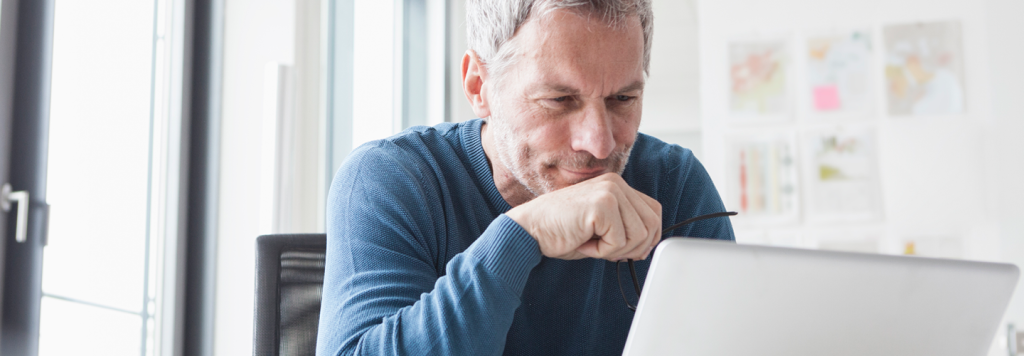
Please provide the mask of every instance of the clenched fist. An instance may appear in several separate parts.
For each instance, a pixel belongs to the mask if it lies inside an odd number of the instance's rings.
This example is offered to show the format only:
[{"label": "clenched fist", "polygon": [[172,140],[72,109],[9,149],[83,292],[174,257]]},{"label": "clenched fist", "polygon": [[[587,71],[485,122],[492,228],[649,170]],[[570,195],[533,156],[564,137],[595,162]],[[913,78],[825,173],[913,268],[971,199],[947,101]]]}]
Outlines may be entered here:
[{"label": "clenched fist", "polygon": [[589,257],[617,261],[626,259],[645,260],[653,248],[661,240],[662,210],[659,202],[629,186],[618,174],[608,173],[574,185],[542,195],[505,213],[537,240],[544,256],[569,260]]}]

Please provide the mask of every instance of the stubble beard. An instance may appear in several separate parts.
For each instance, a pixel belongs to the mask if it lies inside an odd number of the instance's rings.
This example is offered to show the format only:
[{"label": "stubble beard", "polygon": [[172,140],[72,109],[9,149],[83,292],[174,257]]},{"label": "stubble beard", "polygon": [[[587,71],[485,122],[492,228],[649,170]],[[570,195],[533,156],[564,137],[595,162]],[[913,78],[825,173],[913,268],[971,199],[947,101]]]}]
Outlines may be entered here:
[{"label": "stubble beard", "polygon": [[[502,164],[512,175],[515,180],[535,197],[578,183],[585,180],[572,181],[562,187],[556,185],[557,167],[573,170],[588,170],[600,167],[606,167],[608,171],[622,175],[633,147],[632,145],[613,151],[606,159],[598,159],[588,152],[563,152],[546,158],[541,162],[536,161],[540,159],[527,143],[529,137],[523,134],[519,130],[501,110],[495,105],[492,109],[492,114],[488,119],[498,157]],[[556,172],[553,174],[545,172]]]}]

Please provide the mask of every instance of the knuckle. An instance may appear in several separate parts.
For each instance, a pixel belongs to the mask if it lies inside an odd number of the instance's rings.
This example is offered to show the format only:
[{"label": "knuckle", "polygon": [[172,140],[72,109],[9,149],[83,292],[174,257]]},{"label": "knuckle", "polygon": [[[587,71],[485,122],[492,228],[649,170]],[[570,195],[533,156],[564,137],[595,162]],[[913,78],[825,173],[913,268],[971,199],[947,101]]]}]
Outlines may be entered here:
[{"label": "knuckle", "polygon": [[613,240],[615,247],[620,248],[626,246],[628,241],[627,240],[626,236],[615,236],[619,238],[614,238]]},{"label": "knuckle", "polygon": [[610,192],[605,190],[601,190],[594,194],[594,203],[600,206],[604,206],[617,205],[617,201],[614,194]]},{"label": "knuckle", "polygon": [[649,218],[646,222],[646,225],[649,230],[648,233],[657,233],[661,228],[661,221],[662,220],[657,217],[651,217],[653,218]]},{"label": "knuckle", "polygon": [[634,239],[638,240],[642,240],[648,238],[650,235],[650,231],[652,231],[647,228],[647,226],[640,226],[637,232],[637,236],[633,237]]},{"label": "knuckle", "polygon": [[606,180],[604,180],[598,183],[598,185],[599,189],[603,191],[613,191],[617,189],[617,185],[613,182]]}]

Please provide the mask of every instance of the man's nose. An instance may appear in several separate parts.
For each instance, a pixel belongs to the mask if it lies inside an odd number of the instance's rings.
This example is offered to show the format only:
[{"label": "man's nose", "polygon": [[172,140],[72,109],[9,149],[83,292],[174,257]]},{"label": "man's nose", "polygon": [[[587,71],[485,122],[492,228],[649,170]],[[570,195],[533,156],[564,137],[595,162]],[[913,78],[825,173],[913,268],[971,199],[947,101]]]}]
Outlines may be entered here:
[{"label": "man's nose", "polygon": [[572,130],[572,149],[575,151],[585,151],[591,154],[598,159],[604,159],[611,155],[615,148],[615,142],[612,130],[611,118],[605,106],[601,103],[588,105],[584,109],[582,116],[576,123]]}]

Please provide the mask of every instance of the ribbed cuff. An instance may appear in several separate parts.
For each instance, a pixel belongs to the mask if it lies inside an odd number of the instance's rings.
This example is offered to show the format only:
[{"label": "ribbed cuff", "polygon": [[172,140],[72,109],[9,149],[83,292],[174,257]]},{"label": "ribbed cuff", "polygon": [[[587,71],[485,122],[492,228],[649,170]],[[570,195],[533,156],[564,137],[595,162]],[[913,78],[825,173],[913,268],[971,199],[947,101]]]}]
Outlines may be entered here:
[{"label": "ribbed cuff", "polygon": [[517,223],[506,215],[502,214],[495,219],[478,239],[467,251],[470,255],[479,260],[484,267],[506,282],[518,296],[521,296],[530,272],[534,267],[540,263],[542,255],[535,239],[530,235]]}]

